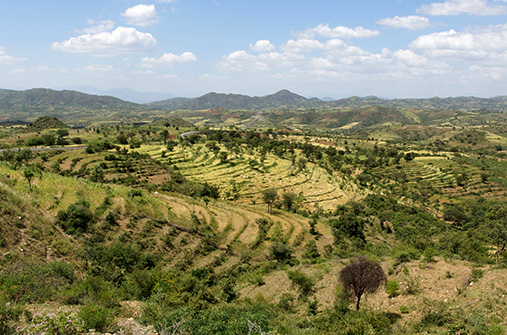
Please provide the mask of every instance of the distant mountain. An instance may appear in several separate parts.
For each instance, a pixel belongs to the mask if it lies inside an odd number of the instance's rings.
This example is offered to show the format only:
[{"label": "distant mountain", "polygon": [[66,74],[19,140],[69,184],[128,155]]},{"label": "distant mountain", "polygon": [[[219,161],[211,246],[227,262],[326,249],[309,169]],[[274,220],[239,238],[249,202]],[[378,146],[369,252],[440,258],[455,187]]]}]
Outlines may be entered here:
[{"label": "distant mountain", "polygon": [[246,109],[248,110],[273,108],[271,109],[282,108],[317,108],[326,104],[317,98],[309,99],[286,90],[282,90],[274,94],[258,97],[252,97],[245,95],[235,94],[209,93],[197,98],[175,98],[154,102],[148,105],[158,108],[171,109],[197,110],[221,108],[226,109]]},{"label": "distant mountain", "polygon": [[67,90],[57,91],[49,89],[39,88],[21,91],[0,90],[0,108],[11,108],[16,106],[31,107],[39,107],[50,106],[54,107],[65,106],[83,107],[90,108],[131,107],[138,105],[110,96],[97,96],[74,91]]},{"label": "distant mountain", "polygon": [[[0,124],[10,124],[14,122],[32,122],[39,117],[46,116],[54,117],[71,126],[82,126],[123,122],[127,123],[148,122],[174,116],[189,118],[194,113],[206,112],[206,117],[198,116],[208,121],[225,119],[258,120],[262,119],[273,124],[282,123],[289,119],[298,120],[302,124],[310,125],[314,123],[336,128],[353,126],[366,127],[387,122],[414,123],[419,124],[447,122],[458,117],[461,122],[482,124],[486,121],[481,115],[507,111],[507,95],[491,98],[459,97],[419,99],[382,99],[374,96],[360,97],[356,96],[332,101],[326,101],[316,98],[307,98],[284,89],[271,95],[250,97],[246,95],[237,94],[209,93],[197,98],[174,98],[143,104],[129,102],[110,96],[87,94],[70,90],[55,90],[40,88],[22,91],[8,90],[0,90]],[[462,113],[472,113],[477,115],[464,117]],[[260,119],[256,114],[259,110],[264,114]],[[503,119],[503,113],[494,117]],[[237,112],[245,114],[238,117]]]},{"label": "distant mountain", "polygon": [[378,106],[396,108],[423,109],[428,110],[460,109],[467,110],[477,110],[484,109],[492,111],[502,111],[507,110],[507,96],[501,96],[489,98],[465,97],[453,97],[443,98],[437,97],[417,99],[382,99],[377,97],[371,96],[361,98],[361,97],[354,96],[349,98],[328,102],[328,107],[349,108],[355,108],[369,106]]},{"label": "distant mountain", "polygon": [[66,89],[72,90],[94,95],[102,95],[112,96],[120,99],[125,101],[132,102],[139,104],[143,104],[148,103],[159,100],[167,99],[169,94],[158,92],[142,92],[136,91],[126,88],[121,89],[119,88],[115,89],[103,90],[98,89],[94,87],[86,86],[73,86],[65,88]]},{"label": "distant mountain", "polygon": [[457,109],[476,110],[485,109],[493,111],[502,111],[507,110],[507,96],[502,96],[490,98],[460,97],[441,98],[437,97],[422,99],[384,99],[373,96],[360,97],[356,96],[337,100],[333,100],[313,98],[309,99],[286,90],[282,90],[274,94],[258,97],[253,97],[237,94],[209,93],[197,98],[174,98],[150,103],[149,106],[162,109],[181,110],[201,110],[221,108],[226,109],[236,109],[253,110],[268,109],[301,108],[314,109],[358,108],[372,106],[396,108],[437,110],[450,109]]},{"label": "distant mountain", "polygon": [[146,106],[124,101],[115,97],[91,95],[75,91],[67,90],[58,91],[49,89],[39,88],[21,91],[7,90],[0,90],[0,122],[11,120],[32,121],[39,117],[46,116],[56,117],[66,123],[76,125],[82,125],[97,121],[107,120],[124,121],[129,121],[136,111],[136,113],[147,109],[151,111],[152,109]]}]

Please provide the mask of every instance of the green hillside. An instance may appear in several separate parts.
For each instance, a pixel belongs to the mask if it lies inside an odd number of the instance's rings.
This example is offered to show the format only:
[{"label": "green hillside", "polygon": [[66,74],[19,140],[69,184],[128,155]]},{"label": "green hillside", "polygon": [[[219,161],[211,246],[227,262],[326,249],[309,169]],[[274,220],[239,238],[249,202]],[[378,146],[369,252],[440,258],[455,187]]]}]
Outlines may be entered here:
[{"label": "green hillside", "polygon": [[[503,231],[505,227],[505,149],[507,142],[504,124],[479,127],[433,126],[385,123],[392,117],[414,120],[414,114],[387,108],[368,107],[344,120],[344,124],[362,124],[357,128],[303,131],[287,127],[252,130],[234,126],[231,120],[247,114],[225,114],[217,110],[217,120],[230,123],[226,128],[197,127],[179,118],[164,118],[152,123],[121,124],[70,130],[58,138],[64,143],[56,149],[31,150],[31,138],[56,136],[51,128],[40,133],[32,128],[1,128],[0,144],[18,151],[0,151],[0,301],[0,330],[7,335],[23,328],[27,334],[48,331],[49,324],[68,333],[141,333],[234,334],[304,334],[369,333],[373,334],[506,333],[507,309],[501,297],[507,293]],[[339,273],[361,255],[378,264],[386,277],[377,291],[362,297],[359,311],[355,295],[346,295]],[[316,124],[315,113],[293,122]],[[69,142],[78,136],[81,142],[78,147]],[[277,111],[265,119],[289,112]]]}]

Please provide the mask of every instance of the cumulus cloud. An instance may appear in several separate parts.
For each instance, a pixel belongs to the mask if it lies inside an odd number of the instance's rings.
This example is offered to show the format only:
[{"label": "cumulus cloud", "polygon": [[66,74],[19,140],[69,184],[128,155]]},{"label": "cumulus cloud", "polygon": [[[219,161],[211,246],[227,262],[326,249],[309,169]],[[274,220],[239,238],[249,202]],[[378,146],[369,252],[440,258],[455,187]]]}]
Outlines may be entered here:
[{"label": "cumulus cloud", "polygon": [[125,12],[120,15],[126,17],[127,23],[134,25],[145,27],[146,26],[152,25],[159,22],[159,17],[157,13],[154,5],[148,5],[141,4],[128,8]]},{"label": "cumulus cloud", "polygon": [[111,32],[103,32],[95,34],[90,33],[71,38],[62,42],[55,42],[50,46],[55,50],[73,53],[85,53],[100,56],[111,56],[123,53],[143,53],[152,52],[155,48],[157,44],[156,40],[151,34],[140,32],[131,27],[118,27]]},{"label": "cumulus cloud", "polygon": [[275,50],[275,46],[268,40],[258,40],[254,45],[250,44],[250,48],[252,51],[259,52],[266,52]]},{"label": "cumulus cloud", "polygon": [[460,15],[464,14],[480,16],[495,16],[507,14],[507,6],[503,5],[497,5],[489,4],[487,0],[450,0],[443,2],[437,2],[423,5],[417,9],[417,12],[429,15]]},{"label": "cumulus cloud", "polygon": [[448,31],[434,33],[420,36],[409,45],[412,49],[421,50],[434,57],[450,57],[459,58],[465,60],[482,60],[490,58],[503,58],[507,60],[505,56],[507,48],[507,24],[493,26],[481,27],[467,30],[463,32],[457,32],[452,29]]},{"label": "cumulus cloud", "polygon": [[108,20],[100,21],[96,21],[92,19],[88,19],[90,20],[87,20],[87,23],[91,25],[90,27],[84,29],[83,32],[86,33],[91,34],[95,34],[103,32],[110,31],[114,28],[114,21]]},{"label": "cumulus cloud", "polygon": [[0,64],[11,64],[17,62],[26,60],[28,58],[18,58],[7,54],[1,46],[0,49]]},{"label": "cumulus cloud", "polygon": [[412,30],[422,29],[426,28],[430,26],[430,22],[428,18],[420,16],[410,15],[412,16],[399,17],[401,16],[396,16],[392,18],[384,18],[375,22],[384,26],[396,28],[402,28]]},{"label": "cumulus cloud", "polygon": [[417,54],[414,50],[399,50],[392,52],[385,48],[379,53],[370,52],[357,46],[351,45],[338,38],[332,38],[325,41],[320,41],[313,38],[300,38],[289,40],[280,47],[281,52],[272,51],[260,52],[239,50],[223,56],[218,68],[224,72],[249,74],[263,72],[268,76],[275,73],[285,79],[305,78],[305,80],[323,80],[340,78],[345,79],[352,74],[356,77],[374,74],[395,77],[423,75],[433,75],[447,71],[446,65],[440,61],[432,61],[425,56]]},{"label": "cumulus cloud", "polygon": [[393,53],[393,57],[397,59],[405,64],[409,66],[418,67],[423,66],[426,64],[428,64],[429,60],[425,57],[415,54],[415,52],[411,50],[398,50]]},{"label": "cumulus cloud", "polygon": [[312,38],[316,36],[326,38],[340,38],[344,39],[355,38],[367,38],[376,36],[380,34],[380,32],[376,30],[372,30],[361,27],[352,28],[343,26],[339,26],[332,28],[327,24],[319,24],[318,26],[308,29],[296,35],[299,38]]},{"label": "cumulus cloud", "polygon": [[175,63],[181,63],[197,61],[197,57],[191,52],[185,52],[179,55],[168,53],[164,53],[161,57],[157,58],[146,57],[142,59],[142,66],[148,68],[158,67],[162,66],[171,65]]},{"label": "cumulus cloud", "polygon": [[301,39],[294,40],[292,39],[283,44],[281,47],[283,50],[291,52],[309,52],[313,50],[324,49],[325,43],[319,41],[315,39],[305,38],[299,38]]}]

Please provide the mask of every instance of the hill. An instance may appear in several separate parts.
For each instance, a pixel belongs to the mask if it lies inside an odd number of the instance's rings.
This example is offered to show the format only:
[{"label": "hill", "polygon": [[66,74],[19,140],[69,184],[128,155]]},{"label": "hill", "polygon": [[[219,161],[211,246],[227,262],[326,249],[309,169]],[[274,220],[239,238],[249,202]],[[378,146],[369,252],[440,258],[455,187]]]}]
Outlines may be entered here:
[{"label": "hill", "polygon": [[35,130],[52,129],[65,128],[69,128],[69,126],[64,123],[56,118],[55,117],[47,116],[42,116],[44,117],[40,117],[36,120],[28,125],[28,127]]},{"label": "hill", "polygon": [[484,109],[492,111],[504,111],[507,107],[507,96],[503,96],[488,98],[466,97],[454,97],[442,98],[438,97],[418,99],[382,99],[374,96],[360,97],[356,96],[332,101],[315,98],[309,99],[286,90],[282,90],[274,94],[258,97],[251,97],[246,95],[234,94],[209,93],[197,98],[175,98],[149,103],[153,107],[165,109],[199,110],[220,108],[227,109],[244,109],[249,110],[295,108],[333,109],[356,108],[371,106],[411,109],[440,110],[451,109],[479,110]]},{"label": "hill", "polygon": [[151,109],[145,106],[125,101],[109,96],[99,96],[87,94],[69,90],[57,91],[49,89],[38,88],[22,91],[4,90],[0,90],[0,121],[14,120],[31,121],[35,119],[46,115],[55,117],[67,123],[74,125],[82,125],[92,122],[89,120],[98,121],[130,121],[135,113],[139,117],[139,112],[145,109]]},{"label": "hill", "polygon": [[176,98],[145,104],[136,104],[109,96],[100,96],[65,90],[61,91],[46,89],[32,89],[24,91],[0,90],[0,125],[10,125],[31,122],[42,116],[54,117],[73,127],[96,127],[109,124],[134,123],[138,125],[171,117],[178,117],[197,126],[227,126],[234,125],[244,127],[261,126],[274,127],[283,126],[295,128],[318,128],[338,130],[361,129],[381,126],[389,123],[415,125],[475,126],[487,124],[497,124],[506,120],[507,97],[484,98],[466,97],[418,99],[399,99],[387,100],[372,96],[364,97],[353,97],[332,101],[324,101],[317,98],[309,99],[284,89],[271,95],[250,97],[246,95],[214,93],[209,93],[197,98]]},{"label": "hill", "polygon": [[[367,129],[388,120],[417,120],[417,116],[392,108],[367,106],[350,111],[272,111],[244,113],[269,120],[292,115],[295,123],[326,124],[342,114],[336,126],[358,124],[365,128],[349,134],[319,133],[316,125],[307,134],[291,129],[246,130],[236,127],[195,129],[180,119],[167,117],[148,124],[119,124],[92,130],[70,129],[68,137],[79,136],[86,146],[30,149],[20,141],[38,135],[16,127],[5,129],[0,144],[16,141],[17,150],[2,150],[0,159],[0,334],[13,334],[15,329],[28,334],[41,334],[56,316],[54,327],[74,327],[59,333],[78,334],[94,328],[99,333],[134,334],[178,333],[195,334],[248,334],[274,333],[281,334],[404,334],[467,333],[506,334],[507,305],[502,303],[506,295],[507,255],[501,247],[506,235],[497,234],[497,224],[505,224],[506,126],[460,127],[401,125]],[[347,300],[340,282],[340,271],[352,262],[357,254],[376,260],[386,274],[388,284],[362,300],[359,311]],[[239,117],[243,112],[220,114],[227,121]],[[265,193],[277,194],[270,209]]]},{"label": "hill", "polygon": [[316,98],[312,99],[308,99],[302,96],[293,93],[287,90],[282,90],[274,94],[258,97],[251,97],[246,95],[234,94],[209,93],[197,98],[190,99],[180,98],[175,98],[151,103],[150,106],[161,108],[196,110],[219,108],[230,109],[271,109],[291,107],[294,108],[309,108],[323,106],[324,102]]}]

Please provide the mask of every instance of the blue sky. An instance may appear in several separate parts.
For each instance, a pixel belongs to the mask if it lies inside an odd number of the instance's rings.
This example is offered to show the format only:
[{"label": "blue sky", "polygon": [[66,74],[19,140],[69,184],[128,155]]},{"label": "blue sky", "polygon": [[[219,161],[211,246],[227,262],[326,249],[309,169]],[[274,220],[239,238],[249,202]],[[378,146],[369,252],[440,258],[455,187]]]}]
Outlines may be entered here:
[{"label": "blue sky", "polygon": [[379,0],[157,0],[150,1],[110,0],[69,1],[65,0],[2,0],[0,7],[0,88],[21,89],[40,87],[59,89],[92,87],[102,90],[126,88],[141,92],[163,92],[167,97],[180,96],[195,97],[212,91],[253,95],[267,95],[284,88],[308,97],[341,97],[374,95],[386,98],[468,96],[488,97],[507,94],[507,0],[439,0],[435,1]]}]

